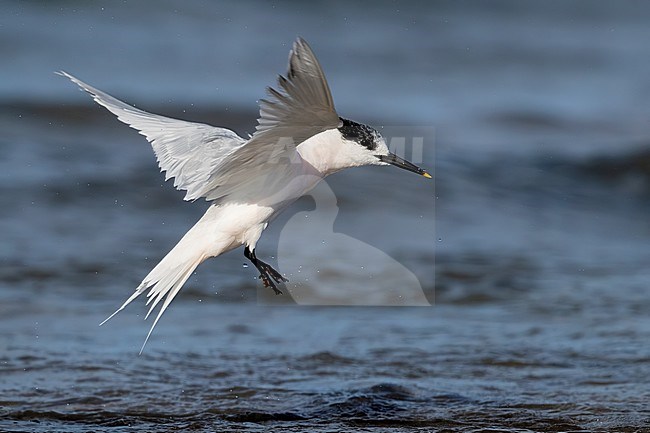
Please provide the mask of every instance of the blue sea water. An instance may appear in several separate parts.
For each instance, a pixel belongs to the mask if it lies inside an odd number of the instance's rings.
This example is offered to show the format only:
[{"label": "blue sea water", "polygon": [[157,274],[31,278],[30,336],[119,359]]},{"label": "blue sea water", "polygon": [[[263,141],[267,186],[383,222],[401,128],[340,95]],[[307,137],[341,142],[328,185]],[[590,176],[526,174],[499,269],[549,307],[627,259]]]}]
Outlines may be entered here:
[{"label": "blue sea water", "polygon": [[[455,431],[650,431],[649,283],[650,113],[650,6],[644,2],[514,2],[376,2],[372,6],[342,2],[164,2],[4,2],[0,8],[0,392],[0,431]],[[292,218],[318,211],[320,194],[299,202],[268,228],[257,254],[294,268],[288,293],[277,297],[264,290],[239,250],[201,265],[161,321],[143,355],[137,354],[148,328],[140,301],[100,328],[95,326],[116,308],[204,211],[205,202],[186,203],[158,171],[149,144],[53,71],[64,70],[143,109],[175,117],[229,127],[242,134],[254,131],[257,101],[285,68],[287,52],[298,34],[307,40],[321,59],[340,115],[374,125],[388,137],[424,138],[421,164],[434,174],[434,183],[395,169],[361,168],[335,174],[326,183],[336,201],[321,244]],[[431,307],[299,306],[301,290],[343,294],[351,305],[404,293],[412,276]],[[401,279],[389,267],[373,268],[378,257],[400,265]],[[336,250],[335,239],[356,242],[357,249]]]}]

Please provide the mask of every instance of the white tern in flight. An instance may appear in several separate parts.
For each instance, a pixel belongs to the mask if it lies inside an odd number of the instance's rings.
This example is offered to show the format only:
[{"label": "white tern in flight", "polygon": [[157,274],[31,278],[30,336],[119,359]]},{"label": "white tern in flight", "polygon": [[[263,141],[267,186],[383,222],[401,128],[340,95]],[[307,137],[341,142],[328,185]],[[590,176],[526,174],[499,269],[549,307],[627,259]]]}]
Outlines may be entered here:
[{"label": "white tern in flight", "polygon": [[130,297],[104,323],[148,289],[147,304],[151,303],[147,317],[162,300],[162,305],[143,344],[143,348],[164,311],[199,264],[240,246],[244,246],[244,255],[257,269],[264,285],[280,295],[278,285],[287,280],[277,271],[256,256],[255,247],[262,233],[271,220],[325,177],[342,169],[368,165],[393,165],[429,178],[426,171],[390,152],[383,137],[374,128],[340,117],[336,112],[328,84],[321,67],[311,48],[302,38],[297,38],[289,55],[289,64],[286,76],[278,76],[278,88],[267,88],[271,100],[260,100],[260,117],[254,134],[246,140],[229,129],[169,118],[139,110],[95,88],[64,72],[59,73],[78,85],[121,121],[145,136],[152,146],[161,170],[166,172],[166,180],[172,178],[177,189],[186,191],[185,201],[203,198],[212,203],[204,215],[148,274]]}]

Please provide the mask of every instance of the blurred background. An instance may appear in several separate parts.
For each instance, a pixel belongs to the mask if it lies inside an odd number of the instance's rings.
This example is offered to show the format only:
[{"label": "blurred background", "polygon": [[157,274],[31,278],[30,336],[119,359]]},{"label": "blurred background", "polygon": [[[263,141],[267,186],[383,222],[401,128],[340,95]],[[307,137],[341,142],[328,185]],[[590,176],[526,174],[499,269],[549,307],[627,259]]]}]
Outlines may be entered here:
[{"label": "blurred background", "polygon": [[[576,1],[402,2],[212,2],[167,0],[134,2],[6,1],[0,8],[0,370],[0,428],[10,431],[170,431],[251,431],[270,428],[321,431],[340,429],[482,431],[493,429],[528,431],[643,431],[650,421],[649,272],[650,124],[650,6],[647,2]],[[339,173],[328,179],[339,209],[331,230],[383,251],[416,277],[433,308],[304,307],[264,290],[239,250],[200,266],[158,326],[143,356],[136,355],[149,326],[140,300],[100,329],[96,326],[121,303],[208,206],[205,202],[187,203],[158,170],[149,144],[53,71],[63,70],[146,111],[231,128],[241,135],[255,131],[258,100],[286,67],[288,51],[297,36],[305,37],[321,60],[340,115],[376,126],[385,136],[425,137],[422,165],[435,174],[433,183],[396,169],[362,168]],[[311,255],[313,238],[292,233],[292,263],[304,262],[289,284],[303,284],[327,267],[314,287],[345,287],[349,280],[380,293],[399,294],[404,287],[380,270],[363,282],[363,256],[351,263],[331,254]],[[314,199],[306,198],[282,215],[258,244],[258,255],[274,262],[284,225],[294,215],[315,210]],[[353,305],[355,288],[346,289]]]}]

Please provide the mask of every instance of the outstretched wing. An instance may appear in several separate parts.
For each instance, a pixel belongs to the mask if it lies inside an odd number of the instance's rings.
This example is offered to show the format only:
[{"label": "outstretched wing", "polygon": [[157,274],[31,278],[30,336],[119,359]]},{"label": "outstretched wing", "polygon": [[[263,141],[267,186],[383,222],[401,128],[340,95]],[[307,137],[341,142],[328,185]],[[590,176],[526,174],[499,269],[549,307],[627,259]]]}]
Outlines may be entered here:
[{"label": "outstretched wing", "polygon": [[298,37],[289,55],[289,66],[286,78],[280,75],[278,79],[279,90],[267,88],[271,100],[260,100],[260,116],[255,134],[247,141],[228,129],[164,117],[137,109],[95,88],[64,72],[60,72],[90,94],[94,100],[117,116],[119,120],[139,131],[151,143],[162,171],[166,171],[166,179],[175,178],[174,186],[187,192],[185,200],[194,200],[204,196],[208,200],[216,200],[245,188],[252,178],[285,168],[293,159],[297,145],[316,134],[340,126],[340,120],[335,110],[330,90],[320,64],[308,44]]},{"label": "outstretched wing", "polygon": [[202,197],[200,193],[212,174],[219,171],[226,165],[231,154],[247,142],[231,130],[208,125],[178,120],[146,112],[133,107],[85,83],[73,76],[64,72],[58,73],[68,78],[90,94],[96,102],[115,114],[119,120],[137,130],[151,143],[161,170],[166,172],[166,180],[174,177],[174,186],[181,190],[187,190],[185,200],[192,200]]},{"label": "outstretched wing", "polygon": [[275,136],[282,137],[292,137],[297,144],[325,130],[340,126],[340,120],[336,112],[328,84],[321,67],[315,55],[307,43],[302,38],[298,38],[289,55],[289,66],[286,78],[280,75],[278,81],[281,92],[269,87],[267,89],[273,101],[262,99],[260,103],[260,117],[256,135],[270,133]]},{"label": "outstretched wing", "polygon": [[297,145],[317,134],[340,126],[340,119],[336,112],[328,84],[322,69],[315,55],[307,43],[300,37],[294,43],[289,55],[289,65],[286,77],[278,76],[279,89],[266,88],[272,100],[260,99],[260,116],[255,133],[245,145],[233,152],[226,167],[219,173],[212,176],[204,188],[203,195],[209,200],[215,200],[237,191],[244,191],[248,182],[254,177],[258,179],[285,169],[293,161]]}]

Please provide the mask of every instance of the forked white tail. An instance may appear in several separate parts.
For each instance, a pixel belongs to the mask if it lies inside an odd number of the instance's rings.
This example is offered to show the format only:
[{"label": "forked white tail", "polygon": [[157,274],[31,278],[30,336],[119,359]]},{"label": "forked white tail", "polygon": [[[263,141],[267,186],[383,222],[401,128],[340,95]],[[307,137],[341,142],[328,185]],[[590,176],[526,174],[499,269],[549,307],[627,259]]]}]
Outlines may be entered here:
[{"label": "forked white tail", "polygon": [[164,312],[198,265],[208,258],[216,256],[228,250],[232,243],[223,237],[216,231],[214,221],[219,212],[219,206],[211,206],[201,219],[189,230],[177,244],[149,273],[131,296],[124,302],[122,306],[100,324],[101,326],[122,310],[140,295],[149,289],[147,296],[147,305],[151,305],[145,317],[145,321],[162,300],[162,305],[148,333],[140,351],[142,352],[153,330]]}]

